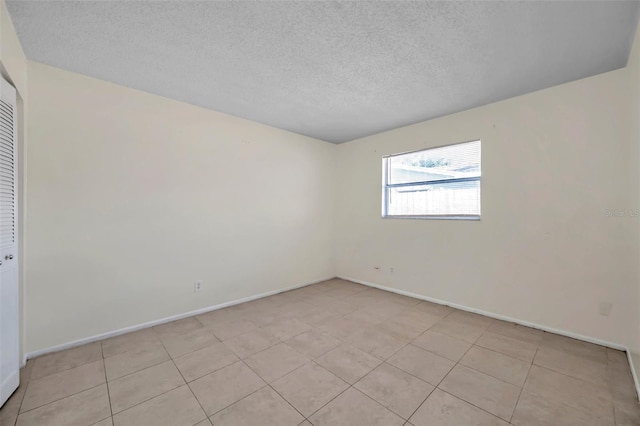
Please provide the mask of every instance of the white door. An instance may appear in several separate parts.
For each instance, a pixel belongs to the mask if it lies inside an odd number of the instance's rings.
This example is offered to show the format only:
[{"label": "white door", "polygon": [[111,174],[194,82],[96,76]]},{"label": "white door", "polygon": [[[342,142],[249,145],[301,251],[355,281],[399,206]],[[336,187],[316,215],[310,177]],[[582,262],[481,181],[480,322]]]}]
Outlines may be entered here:
[{"label": "white door", "polygon": [[18,282],[17,187],[17,125],[16,90],[0,76],[0,263],[0,407],[19,386],[19,289]]}]

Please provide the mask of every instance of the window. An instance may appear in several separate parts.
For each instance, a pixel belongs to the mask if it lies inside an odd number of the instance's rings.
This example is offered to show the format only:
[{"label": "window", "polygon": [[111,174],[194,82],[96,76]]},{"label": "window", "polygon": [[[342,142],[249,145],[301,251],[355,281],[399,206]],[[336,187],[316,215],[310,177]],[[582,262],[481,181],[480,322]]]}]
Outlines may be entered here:
[{"label": "window", "polygon": [[414,218],[468,219],[480,219],[481,141],[474,141],[408,153],[391,155],[383,158],[383,217]]}]

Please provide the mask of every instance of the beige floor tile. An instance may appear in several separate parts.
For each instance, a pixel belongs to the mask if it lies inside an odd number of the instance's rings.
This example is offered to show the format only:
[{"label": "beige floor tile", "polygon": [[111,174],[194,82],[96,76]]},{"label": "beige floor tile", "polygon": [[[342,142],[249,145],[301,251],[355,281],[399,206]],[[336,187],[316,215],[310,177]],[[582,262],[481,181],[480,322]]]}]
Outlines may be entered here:
[{"label": "beige floor tile", "polygon": [[147,328],[142,330],[121,335],[102,341],[102,350],[104,358],[131,351],[138,352],[148,346],[153,346],[161,342],[152,328]]},{"label": "beige floor tile", "polygon": [[224,342],[238,357],[243,359],[247,357],[272,346],[279,343],[279,339],[264,330],[259,329],[235,337]]},{"label": "beige floor tile", "polygon": [[257,353],[245,359],[246,364],[266,381],[270,383],[303,365],[311,360],[302,354],[283,343],[282,343]]},{"label": "beige floor tile", "polygon": [[341,315],[346,315],[358,309],[358,307],[351,303],[346,299],[338,299],[326,297],[324,301],[317,302],[316,300],[315,304],[326,309],[329,309],[338,313]]},{"label": "beige floor tile", "polygon": [[338,339],[328,334],[320,332],[316,330],[311,330],[311,331],[300,334],[284,342],[285,343],[303,354],[311,358],[316,358],[333,349],[339,346],[342,342]]},{"label": "beige floor tile", "polygon": [[226,322],[242,320],[244,318],[241,312],[234,310],[230,308],[219,309],[199,315],[195,317],[201,324],[207,327],[215,326],[215,325]]},{"label": "beige floor tile", "polygon": [[414,339],[419,336],[428,328],[423,324],[403,318],[393,317],[382,322],[377,326],[380,331],[390,335],[404,342],[407,342]]},{"label": "beige floor tile", "polygon": [[496,322],[496,320],[485,316],[470,312],[458,310],[447,316],[447,320],[454,321],[458,321],[469,325],[482,327],[486,329]]},{"label": "beige floor tile", "polygon": [[383,360],[387,359],[407,344],[410,339],[403,339],[383,331],[378,327],[373,326],[360,330],[352,334],[347,341],[351,345]]},{"label": "beige floor tile", "polygon": [[381,329],[390,333],[404,340],[412,340],[418,337],[428,329],[438,322],[441,319],[430,314],[417,311],[409,311],[390,318],[380,324]]},{"label": "beige floor tile", "polygon": [[544,346],[539,348],[534,359],[534,364],[539,365],[558,372],[580,379],[600,384],[608,384],[609,380],[609,369],[608,364],[597,362],[591,359],[575,355],[572,353],[556,350],[547,346]]},{"label": "beige floor tile", "polygon": [[379,365],[382,361],[375,357],[349,345],[343,345],[330,351],[316,360],[317,363],[342,379],[351,384],[355,383],[361,378]]},{"label": "beige floor tile", "polygon": [[634,403],[638,401],[638,398],[636,392],[635,383],[631,374],[630,367],[625,370],[610,367],[609,372],[609,381],[611,388],[611,394],[613,402],[628,403]]},{"label": "beige floor tile", "polygon": [[342,317],[324,323],[318,326],[317,330],[331,335],[341,340],[346,340],[353,334],[361,330],[370,326],[370,323],[358,318],[353,317],[349,319]]},{"label": "beige floor tile", "polygon": [[25,366],[20,369],[20,383],[25,385],[29,382],[32,377],[33,368],[35,364],[36,359],[31,359],[26,362]]},{"label": "beige floor tile", "polygon": [[112,417],[110,417],[91,425],[92,426],[113,426],[113,421]]},{"label": "beige floor tile", "polygon": [[21,411],[24,412],[66,397],[85,390],[95,387],[105,382],[105,374],[102,360],[98,360],[81,366],[66,370],[37,379],[31,380],[27,387],[24,399],[22,403]]},{"label": "beige floor tile", "polygon": [[350,388],[310,417],[309,420],[314,426],[323,426],[327,425],[336,426],[383,426],[404,425],[404,420],[389,410],[355,389]]},{"label": "beige floor tile", "polygon": [[277,308],[264,308],[260,310],[253,312],[249,312],[244,315],[244,318],[251,321],[259,327],[265,327],[274,323],[275,322],[280,320],[286,317],[281,314]]},{"label": "beige floor tile", "polygon": [[461,426],[465,425],[484,426],[508,426],[507,422],[458,398],[437,388],[420,407],[410,419],[411,424],[418,426]]},{"label": "beige floor tile", "polygon": [[440,384],[439,388],[503,419],[509,421],[512,415],[520,393],[520,388],[518,387],[461,365],[457,365],[445,378]]},{"label": "beige floor tile", "polygon": [[431,352],[449,359],[456,362],[459,361],[472,345],[471,343],[440,333],[429,330],[413,340],[412,344],[418,346]]},{"label": "beige floor tile", "polygon": [[413,306],[412,305],[412,309],[419,310],[442,318],[446,316],[455,311],[455,309],[448,306],[432,303],[427,301],[423,301]]},{"label": "beige floor tile", "polygon": [[607,355],[607,359],[610,366],[622,368],[626,370],[629,369],[629,364],[626,352],[609,348],[607,348],[606,351]]},{"label": "beige floor tile", "polygon": [[497,334],[490,332],[486,332],[476,341],[476,345],[499,352],[506,355],[531,363],[532,362],[538,347],[537,345],[517,339],[502,335]]},{"label": "beige floor tile", "polygon": [[[514,396],[509,391],[524,385],[525,390],[512,419],[514,425],[537,424],[585,424],[612,425],[616,418],[619,424],[640,425],[640,405],[636,400],[635,387],[625,353],[585,342],[344,281],[333,280],[123,335],[30,360],[21,372],[21,386],[0,411],[0,424],[13,426],[22,405],[21,423],[49,424],[49,419],[69,419],[70,424],[91,414],[91,407],[77,409],[78,413],[68,413],[64,407],[94,389],[103,387],[105,372],[110,386],[116,385],[115,398],[123,396],[117,387],[132,375],[141,378],[140,389],[132,385],[132,399],[148,390],[144,405],[178,389],[164,390],[165,380],[183,388],[185,379],[211,416],[228,407],[266,386],[266,382],[239,358],[245,359],[272,383],[287,401],[307,415],[318,406],[321,412],[331,405],[333,413],[322,419],[350,419],[352,407],[343,410],[334,403],[359,390],[330,386],[343,380],[360,388],[387,406],[365,399],[383,410],[390,408],[405,417],[420,393],[395,376],[406,377],[412,383],[431,382],[425,386],[436,385],[450,371],[441,384],[459,397],[436,389],[410,420],[416,424],[506,424],[485,410],[501,411],[504,417]],[[172,361],[178,368],[144,379],[137,375]],[[121,421],[138,422],[148,414],[120,416]],[[94,426],[110,426],[110,416],[91,421]],[[211,422],[203,416],[197,423],[211,426]],[[138,404],[119,413],[135,413]],[[369,412],[357,424],[367,424]]]},{"label": "beige floor tile", "polygon": [[583,358],[587,358],[595,362],[599,362],[604,364],[608,363],[606,348],[602,346],[551,333],[545,333],[540,345],[542,347],[550,347],[559,351],[564,351]]},{"label": "beige floor tile", "polygon": [[405,419],[408,419],[434,389],[433,386],[389,364],[383,363],[355,384],[354,387]]},{"label": "beige floor tile", "polygon": [[402,349],[388,360],[388,363],[405,371],[437,387],[440,382],[456,364],[452,361],[410,344]]},{"label": "beige floor tile", "polygon": [[485,348],[477,346],[473,346],[459,362],[464,365],[519,387],[523,386],[531,364]]},{"label": "beige floor tile", "polygon": [[34,365],[31,374],[31,379],[36,379],[93,362],[102,359],[102,355],[100,342],[95,342],[89,344],[42,356],[34,360]]},{"label": "beige floor tile", "polygon": [[267,384],[256,374],[242,362],[239,361],[194,381],[188,384],[207,414],[211,415],[219,411],[261,388]]},{"label": "beige floor tile", "polygon": [[374,326],[382,322],[391,316],[393,314],[386,313],[382,313],[381,311],[374,309],[369,310],[365,309],[360,309],[356,311],[346,315],[342,318],[349,321],[355,321],[360,322],[369,326]]},{"label": "beige floor tile", "polygon": [[190,382],[207,374],[211,373],[231,364],[238,361],[238,357],[223,343],[218,343],[213,345],[182,356],[175,359],[174,362],[186,381]]},{"label": "beige floor tile", "polygon": [[496,320],[488,329],[488,331],[498,334],[528,342],[536,345],[540,344],[545,333],[543,331],[508,322]]},{"label": "beige floor tile", "polygon": [[598,385],[571,377],[536,365],[533,365],[525,383],[524,390],[537,395],[554,399],[556,401],[580,410],[588,411],[590,415],[601,419],[603,423],[609,423],[613,414],[613,405],[611,401],[611,394],[608,387]]},{"label": "beige floor tile", "polygon": [[182,386],[156,397],[113,416],[114,426],[141,426],[145,425],[162,426],[191,426],[207,418],[205,414],[195,398],[187,386]]},{"label": "beige floor tile", "polygon": [[212,426],[212,424],[211,422],[208,418],[196,424],[195,426]]},{"label": "beige floor tile", "polygon": [[175,366],[170,360],[161,364],[142,370],[109,383],[109,390],[112,410],[114,414],[120,412],[175,388],[185,384],[184,380]]},{"label": "beige floor tile", "polygon": [[402,305],[406,307],[414,306],[423,302],[422,300],[416,298],[395,293],[385,292],[388,296],[388,300],[394,303]]},{"label": "beige floor tile", "polygon": [[314,363],[309,363],[279,379],[272,384],[273,388],[301,413],[306,417],[312,414],[350,386],[348,384],[327,370]]},{"label": "beige floor tile", "polygon": [[254,393],[212,416],[213,423],[217,426],[257,426],[255,425],[266,426],[270,425],[277,426],[296,426],[305,420],[302,416],[271,388],[267,387]]},{"label": "beige floor tile", "polygon": [[109,404],[107,385],[103,384],[98,386],[67,397],[24,413],[18,417],[17,426],[50,426],[73,425],[90,425],[108,417],[111,415]]},{"label": "beige floor tile", "polygon": [[161,338],[169,336],[178,335],[184,334],[194,330],[204,328],[203,324],[194,317],[189,317],[180,320],[174,321],[157,326],[153,327],[159,337]]},{"label": "beige floor tile", "polygon": [[315,307],[308,311],[297,316],[297,319],[313,327],[325,322],[336,319],[342,315],[330,309]]},{"label": "beige floor tile", "polygon": [[640,425],[640,404],[637,400],[630,403],[614,403],[614,407],[615,421],[617,426],[635,426]]},{"label": "beige floor tile", "polygon": [[284,304],[279,307],[278,311],[281,316],[288,317],[298,316],[307,312],[315,306],[304,301],[296,300],[292,301]]},{"label": "beige floor tile", "polygon": [[601,418],[594,417],[587,411],[573,408],[552,398],[530,393],[525,390],[520,397],[513,416],[511,423],[516,426],[556,425],[577,426],[605,426]]},{"label": "beige floor tile", "polygon": [[215,322],[207,326],[220,341],[231,339],[230,338],[255,330],[259,327],[251,321],[244,319],[225,322]]},{"label": "beige floor tile", "polygon": [[104,360],[107,376],[107,380],[111,381],[124,376],[161,363],[170,360],[169,355],[160,341],[156,340],[141,345],[134,349],[111,356]]},{"label": "beige floor tile", "polygon": [[284,341],[310,330],[311,326],[295,318],[287,317],[278,320],[267,326],[262,327],[268,332],[282,341]]},{"label": "beige floor tile", "polygon": [[470,343],[474,343],[482,335],[486,328],[486,326],[456,319],[449,319],[453,313],[430,328],[430,330],[451,336]]},{"label": "beige floor tile", "polygon": [[162,342],[170,356],[174,358],[187,354],[219,342],[219,341],[209,329],[203,327],[189,331],[182,334],[174,334],[163,336],[161,338]]}]

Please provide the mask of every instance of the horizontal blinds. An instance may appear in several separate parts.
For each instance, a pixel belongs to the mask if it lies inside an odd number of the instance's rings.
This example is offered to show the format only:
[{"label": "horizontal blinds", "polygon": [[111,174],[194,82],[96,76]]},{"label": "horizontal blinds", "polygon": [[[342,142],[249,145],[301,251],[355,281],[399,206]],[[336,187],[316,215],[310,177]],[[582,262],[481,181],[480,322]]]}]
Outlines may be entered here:
[{"label": "horizontal blinds", "polygon": [[388,160],[389,169],[387,177],[389,185],[420,182],[429,182],[476,178],[480,177],[481,173],[480,141],[474,141],[414,152],[390,156]]},{"label": "horizontal blinds", "polygon": [[16,222],[15,190],[16,191],[15,179],[14,136],[14,106],[0,99],[0,247],[4,248],[15,244],[16,232],[15,226]]},{"label": "horizontal blinds", "polygon": [[385,202],[383,215],[390,216],[424,217],[435,216],[468,216],[479,217],[481,206],[480,190],[481,166],[481,141],[473,141],[426,150],[389,156],[385,158]]}]

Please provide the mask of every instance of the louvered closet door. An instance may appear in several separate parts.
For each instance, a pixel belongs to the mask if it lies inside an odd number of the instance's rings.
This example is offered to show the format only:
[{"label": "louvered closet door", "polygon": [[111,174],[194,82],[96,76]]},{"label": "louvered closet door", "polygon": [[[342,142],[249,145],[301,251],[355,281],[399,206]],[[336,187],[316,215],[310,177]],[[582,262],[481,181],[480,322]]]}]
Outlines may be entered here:
[{"label": "louvered closet door", "polygon": [[4,404],[17,387],[19,383],[19,310],[17,230],[17,149],[17,122],[16,93],[14,88],[0,77],[0,405]]}]

